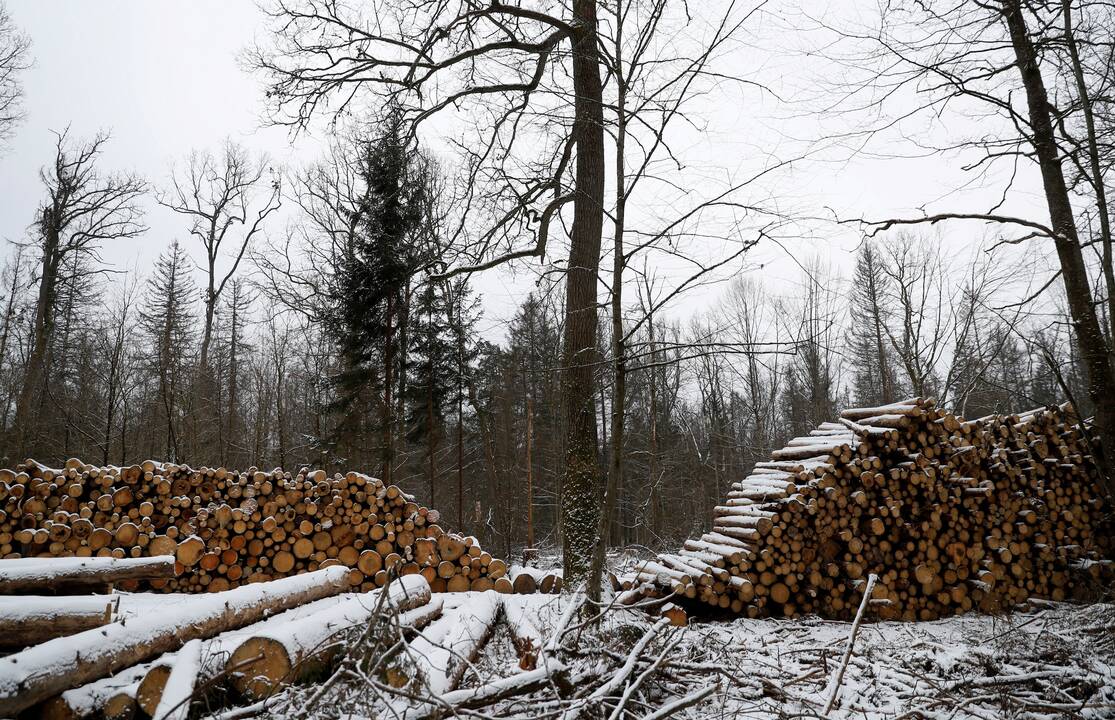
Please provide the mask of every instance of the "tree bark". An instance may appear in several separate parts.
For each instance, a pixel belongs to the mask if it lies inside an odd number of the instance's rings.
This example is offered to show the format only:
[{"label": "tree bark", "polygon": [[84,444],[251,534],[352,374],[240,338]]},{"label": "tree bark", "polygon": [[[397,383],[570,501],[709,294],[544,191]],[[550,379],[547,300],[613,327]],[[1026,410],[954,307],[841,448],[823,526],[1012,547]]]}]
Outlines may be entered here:
[{"label": "tree bark", "polygon": [[1094,423],[1102,457],[1096,458],[1104,476],[1104,489],[1109,497],[1115,498],[1115,402],[1111,402],[1111,392],[1115,390],[1115,372],[1096,311],[1055,136],[1047,93],[1034,46],[1029,34],[1019,0],[1003,0],[1002,13],[1008,30],[1026,95],[1031,134],[1030,138],[1040,169],[1057,251],[1074,330],[1085,366],[1089,395],[1095,407]]},{"label": "tree bark", "polygon": [[603,225],[604,161],[603,112],[595,0],[573,0],[572,60],[575,97],[575,118],[572,132],[576,148],[574,217],[570,234],[570,252],[566,275],[566,318],[563,342],[562,391],[565,409],[566,463],[562,494],[563,555],[565,587],[576,588],[586,579],[598,525],[600,490],[600,469],[595,408],[598,315],[597,302],[598,275]]},{"label": "tree bark", "polygon": [[[611,315],[611,352],[613,360],[613,388],[611,422],[610,464],[606,489],[589,579],[589,596],[596,599],[600,596],[608,544],[616,525],[618,498],[623,478],[623,453],[625,433],[626,389],[627,362],[622,313],[623,270],[625,265],[624,244],[626,193],[626,177],[624,163],[626,132],[626,89],[622,51],[622,19],[616,26],[614,69],[617,87],[617,112],[615,162],[616,203],[613,232],[613,258],[610,305]],[[623,17],[621,8],[616,17]]]},{"label": "tree bark", "polygon": [[35,308],[32,349],[28,359],[23,383],[16,407],[14,426],[18,435],[18,447],[26,452],[35,450],[28,446],[36,432],[37,409],[33,407],[41,394],[48,344],[53,331],[53,313],[56,300],[56,287],[59,264],[58,252],[60,237],[53,221],[54,213],[46,208],[43,212],[42,226],[44,237],[44,245],[41,263],[41,274]]},{"label": "tree bark", "polygon": [[1065,34],[1065,42],[1069,51],[1073,74],[1086,127],[1086,144],[1091,182],[1096,198],[1096,209],[1099,221],[1102,247],[1101,265],[1107,289],[1109,337],[1115,343],[1115,268],[1113,264],[1112,232],[1110,224],[1103,171],[1099,151],[1092,98],[1086,83],[1072,21],[1072,0],[1062,0],[1063,19]]}]

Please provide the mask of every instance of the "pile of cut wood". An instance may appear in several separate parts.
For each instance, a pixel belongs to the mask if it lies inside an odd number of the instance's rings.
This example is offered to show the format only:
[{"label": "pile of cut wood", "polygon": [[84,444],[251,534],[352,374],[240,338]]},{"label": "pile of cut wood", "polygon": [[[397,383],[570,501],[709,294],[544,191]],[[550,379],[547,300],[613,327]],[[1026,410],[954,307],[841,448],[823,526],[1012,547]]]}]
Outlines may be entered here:
[{"label": "pile of cut wood", "polygon": [[838,423],[823,423],[807,436],[795,438],[731,489],[726,501],[714,510],[713,529],[675,554],[662,554],[625,580],[622,602],[671,593],[747,616],[816,614],[843,619],[854,615],[869,574],[879,575],[869,605],[877,616],[888,619],[932,619],[973,609],[996,610],[1035,596],[1060,600],[1072,597],[1110,570],[1111,526],[1084,431],[1070,406],[1044,408],[1021,414],[966,421],[937,407],[932,400],[916,399],[882,407],[846,410]]},{"label": "pile of cut wood", "polygon": [[53,557],[97,557],[128,558],[174,556],[177,565],[161,575],[118,577],[113,580],[126,590],[148,589],[183,592],[217,592],[259,582],[335,566],[344,566],[350,587],[366,591],[383,586],[392,568],[401,575],[422,574],[435,592],[496,589],[502,592],[556,592],[561,586],[557,575],[510,571],[506,563],[482,550],[475,538],[458,536],[442,530],[437,511],[421,506],[397,487],[357,472],[329,476],[325,471],[304,469],[297,472],[200,468],[149,461],[129,467],[96,467],[72,458],[59,470],[28,460],[13,470],[0,469],[0,558]]},{"label": "pile of cut wood", "polygon": [[[389,619],[392,654],[383,649],[382,665],[372,674],[401,689],[420,676],[439,696],[454,689],[501,617],[505,618],[525,669],[532,669],[543,643],[525,608],[532,597],[544,602],[545,596],[506,596],[495,591],[436,595],[423,575],[392,576],[385,587],[362,593],[351,593],[347,569],[337,566],[202,596],[131,595],[50,597],[22,596],[0,603],[0,622],[6,629],[39,629],[7,639],[18,644],[38,643],[0,659],[0,718],[22,713],[45,718],[131,717],[186,718],[191,702],[204,701],[217,704],[258,700],[330,666],[337,652],[362,647],[359,636]],[[82,564],[86,578],[101,573],[104,583],[129,566],[141,575],[140,560],[82,559],[5,560],[0,563],[37,563],[45,574],[76,573],[75,567]],[[398,656],[400,642],[405,644],[405,662]]]}]

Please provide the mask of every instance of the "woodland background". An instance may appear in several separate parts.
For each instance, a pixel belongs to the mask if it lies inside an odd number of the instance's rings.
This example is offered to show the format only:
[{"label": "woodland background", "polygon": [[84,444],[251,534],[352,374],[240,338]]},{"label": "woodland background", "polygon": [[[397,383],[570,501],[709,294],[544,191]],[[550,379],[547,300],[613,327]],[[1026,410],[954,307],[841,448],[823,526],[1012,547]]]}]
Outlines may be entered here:
[{"label": "woodland background", "polygon": [[[104,161],[109,135],[58,129],[54,151],[42,158],[40,206],[26,209],[27,235],[13,239],[0,274],[0,464],[10,466],[29,456],[53,464],[77,456],[90,463],[127,464],[153,457],[197,466],[358,468],[398,484],[495,551],[510,554],[523,545],[560,546],[566,422],[562,407],[562,341],[569,315],[561,263],[542,267],[498,340],[480,332],[480,299],[467,274],[446,271],[524,233],[537,233],[538,211],[524,201],[517,221],[482,243],[462,232],[460,171],[411,132],[416,121],[390,99],[337,131],[319,161],[284,168],[232,141],[178,158],[162,177],[141,178]],[[972,232],[964,253],[944,249],[934,225],[912,223],[864,233],[850,274],[829,267],[820,237],[816,254],[796,255],[797,281],[772,281],[746,263],[746,252],[790,221],[735,197],[752,189],[765,170],[706,198],[652,229],[630,228],[623,302],[607,317],[616,286],[601,283],[594,366],[599,466],[612,456],[616,327],[623,329],[625,426],[611,544],[670,545],[702,528],[709,507],[760,458],[850,405],[873,405],[920,394],[971,418],[1073,400],[1085,414],[1094,409],[1058,275],[1020,294],[1017,279],[1026,259],[1003,262],[1003,248],[1044,236]],[[1034,29],[1054,89],[1067,99],[1058,131],[1071,140],[1085,123],[1077,97],[1091,97],[1097,123],[1086,135],[1103,158],[1098,176],[1091,173],[1084,143],[1064,152],[1082,228],[1096,231],[1087,256],[1104,348],[1112,347],[1110,231],[1103,245],[1095,214],[1111,159],[1111,44],[1101,32],[1109,7],[1085,3],[1076,34],[1059,32],[1055,6],[1030,11],[1054,19]],[[668,187],[670,171],[655,164],[667,128],[631,118],[664,116],[659,90],[721,77],[714,52],[747,22],[751,9],[727,5],[680,70],[639,75],[668,55],[671,17],[664,3],[648,3],[626,37],[650,38],[630,68],[631,111],[613,123],[633,123],[629,167]],[[653,271],[655,258],[683,254],[715,232],[697,211],[724,204],[730,192],[736,207],[759,217],[758,230],[723,257],[702,261],[689,279],[672,285]],[[101,251],[113,242],[145,236],[144,209],[151,201],[175,213],[182,225],[152,268],[127,272],[102,260]],[[1030,136],[1007,127],[1005,139],[956,138],[949,148],[989,160],[1024,155]],[[12,78],[27,62],[31,41],[0,11],[0,53]],[[1002,34],[976,35],[963,52],[940,65],[961,75],[984,41],[1002,53]],[[1075,77],[1065,37],[1080,37],[1089,92],[1074,96]],[[883,29],[898,35],[918,25],[916,7]],[[18,103],[18,88],[3,75],[0,114]],[[910,78],[874,74],[875,90],[898,87]],[[686,306],[687,292],[705,287],[699,307]],[[941,32],[976,27],[944,17]],[[933,35],[904,49],[932,52]],[[548,142],[551,163],[562,157],[562,142]],[[864,68],[889,57],[878,46]],[[668,102],[683,108],[688,90]]]}]

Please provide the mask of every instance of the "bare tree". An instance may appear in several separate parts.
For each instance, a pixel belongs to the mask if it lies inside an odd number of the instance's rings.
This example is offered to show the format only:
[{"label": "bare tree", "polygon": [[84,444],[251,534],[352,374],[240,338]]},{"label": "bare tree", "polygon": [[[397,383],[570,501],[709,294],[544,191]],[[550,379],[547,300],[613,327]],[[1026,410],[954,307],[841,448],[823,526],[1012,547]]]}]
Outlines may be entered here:
[{"label": "bare tree", "polygon": [[[243,147],[229,140],[225,142],[219,157],[207,152],[192,152],[183,171],[172,177],[170,190],[155,195],[159,204],[188,218],[190,235],[199,241],[205,252],[204,316],[198,362],[202,379],[208,373],[215,317],[221,295],[229,281],[234,277],[254,237],[261,232],[266,218],[279,209],[281,196],[278,179],[269,176],[266,158],[252,158]],[[227,247],[229,258],[227,269],[217,267]]]},{"label": "bare tree", "polygon": [[103,432],[100,442],[102,453],[102,463],[109,464],[117,418],[127,404],[127,398],[135,381],[135,365],[128,356],[129,340],[136,328],[133,310],[138,284],[132,279],[128,279],[109,310],[108,322],[103,332],[98,334],[96,345],[98,353],[104,362],[103,380],[104,388]]},{"label": "bare tree", "polygon": [[0,143],[6,142],[10,137],[15,127],[23,118],[22,98],[23,91],[20,75],[32,65],[29,55],[31,43],[29,37],[15,26],[4,4],[0,3]]},{"label": "bare tree", "polygon": [[885,259],[877,244],[869,240],[864,242],[857,255],[853,279],[849,293],[850,307],[850,323],[848,341],[848,349],[855,362],[853,372],[855,401],[862,406],[882,405],[894,402],[899,398],[889,335],[891,306],[887,299],[889,285]]},{"label": "bare tree", "polygon": [[14,424],[20,436],[17,444],[26,448],[34,436],[40,406],[44,397],[43,381],[49,347],[55,328],[58,299],[66,286],[82,279],[66,273],[66,268],[84,267],[86,263],[75,260],[99,260],[98,252],[103,242],[134,237],[143,231],[138,201],[145,190],[144,182],[132,175],[102,175],[96,164],[109,136],[100,134],[90,141],[71,145],[67,132],[57,134],[55,161],[39,173],[48,195],[32,228],[34,237],[31,243],[40,253],[38,268],[38,291],[35,303],[31,349],[17,405]]}]

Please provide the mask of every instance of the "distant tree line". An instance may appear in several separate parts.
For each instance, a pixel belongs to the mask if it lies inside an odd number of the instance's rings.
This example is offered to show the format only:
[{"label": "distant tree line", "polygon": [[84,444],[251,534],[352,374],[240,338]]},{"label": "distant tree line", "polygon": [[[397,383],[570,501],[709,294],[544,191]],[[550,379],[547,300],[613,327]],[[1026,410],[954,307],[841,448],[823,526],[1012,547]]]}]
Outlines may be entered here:
[{"label": "distant tree line", "polygon": [[[138,207],[148,185],[102,168],[103,136],[84,142],[63,134],[41,175],[44,197],[25,242],[14,247],[0,276],[0,427],[5,465],[29,456],[53,463],[72,456],[110,465],[157,458],[198,465],[358,468],[387,477],[446,513],[448,520],[502,551],[560,542],[563,457],[560,377],[564,306],[560,283],[543,279],[513,312],[498,343],[481,337],[479,302],[465,277],[440,278],[446,218],[439,166],[388,123],[340,139],[321,162],[278,179],[262,160],[229,143],[216,156],[197,152],[157,198],[183,215],[188,239],[171,243],[144,276],[117,274],[98,260],[103,243],[145,232]],[[945,259],[938,238],[896,232],[861,244],[851,278],[841,280],[818,262],[804,262],[799,280],[774,288],[744,274],[723,288],[715,308],[682,320],[656,310],[654,282],[647,280],[624,315],[627,347],[626,422],[610,543],[656,545],[673,542],[703,525],[710,505],[772,450],[850,405],[881,404],[912,395],[930,395],[970,417],[1061,401],[1069,392],[1089,411],[1076,347],[1064,324],[1003,308],[1010,280],[986,262]],[[596,403],[601,463],[611,454],[612,373],[600,363]],[[297,208],[293,222],[282,231],[267,220],[281,201]],[[608,357],[613,325],[600,321],[601,357]]]},{"label": "distant tree line", "polygon": [[[1113,314],[1115,275],[1107,200],[1112,125],[1107,3],[995,3],[942,7],[920,2],[889,4],[857,88],[924,91],[934,108],[963,96],[1005,119],[1003,135],[956,140],[954,149],[984,153],[973,168],[1002,158],[1034,160],[1042,177],[1049,222],[985,213],[950,212],[869,222],[851,277],[844,281],[818,261],[800,257],[801,277],[778,285],[742,275],[726,286],[715,305],[681,319],[669,314],[681,294],[709,283],[789,220],[743,195],[782,160],[700,196],[685,186],[670,124],[684,124],[688,103],[731,79],[717,61],[754,10],[731,3],[697,34],[687,8],[660,0],[574,0],[541,10],[514,3],[375,2],[358,7],[316,0],[269,2],[275,41],[246,54],[267,79],[271,120],[297,131],[331,120],[336,139],[317,165],[281,173],[234,143],[192,155],[156,184],[103,167],[104,134],[85,141],[62,132],[40,175],[43,199],[0,274],[0,454],[7,465],[29,455],[51,463],[72,456],[116,465],[153,457],[198,465],[360,468],[406,487],[497,550],[551,543],[565,547],[566,579],[600,581],[598,533],[612,543],[667,544],[703,525],[709,505],[774,448],[848,407],[929,394],[970,418],[1071,399],[1095,418],[1099,448],[1115,446]],[[1023,300],[995,254],[948,257],[922,226],[974,220],[1003,229],[999,244],[1045,243],[1057,252],[1056,274]],[[499,343],[483,337],[471,275],[517,260],[535,260],[537,288],[515,308]],[[147,234],[141,209],[148,196],[181,219],[181,233],[141,278],[106,266],[99,252],[112,242]],[[27,67],[28,42],[0,11],[0,140],[21,115],[19,73]],[[450,174],[419,144],[425,122],[440,112],[468,118]],[[668,256],[692,272],[669,286],[655,264]],[[724,239],[722,257],[700,256]],[[715,228],[717,210],[737,220]]]}]

